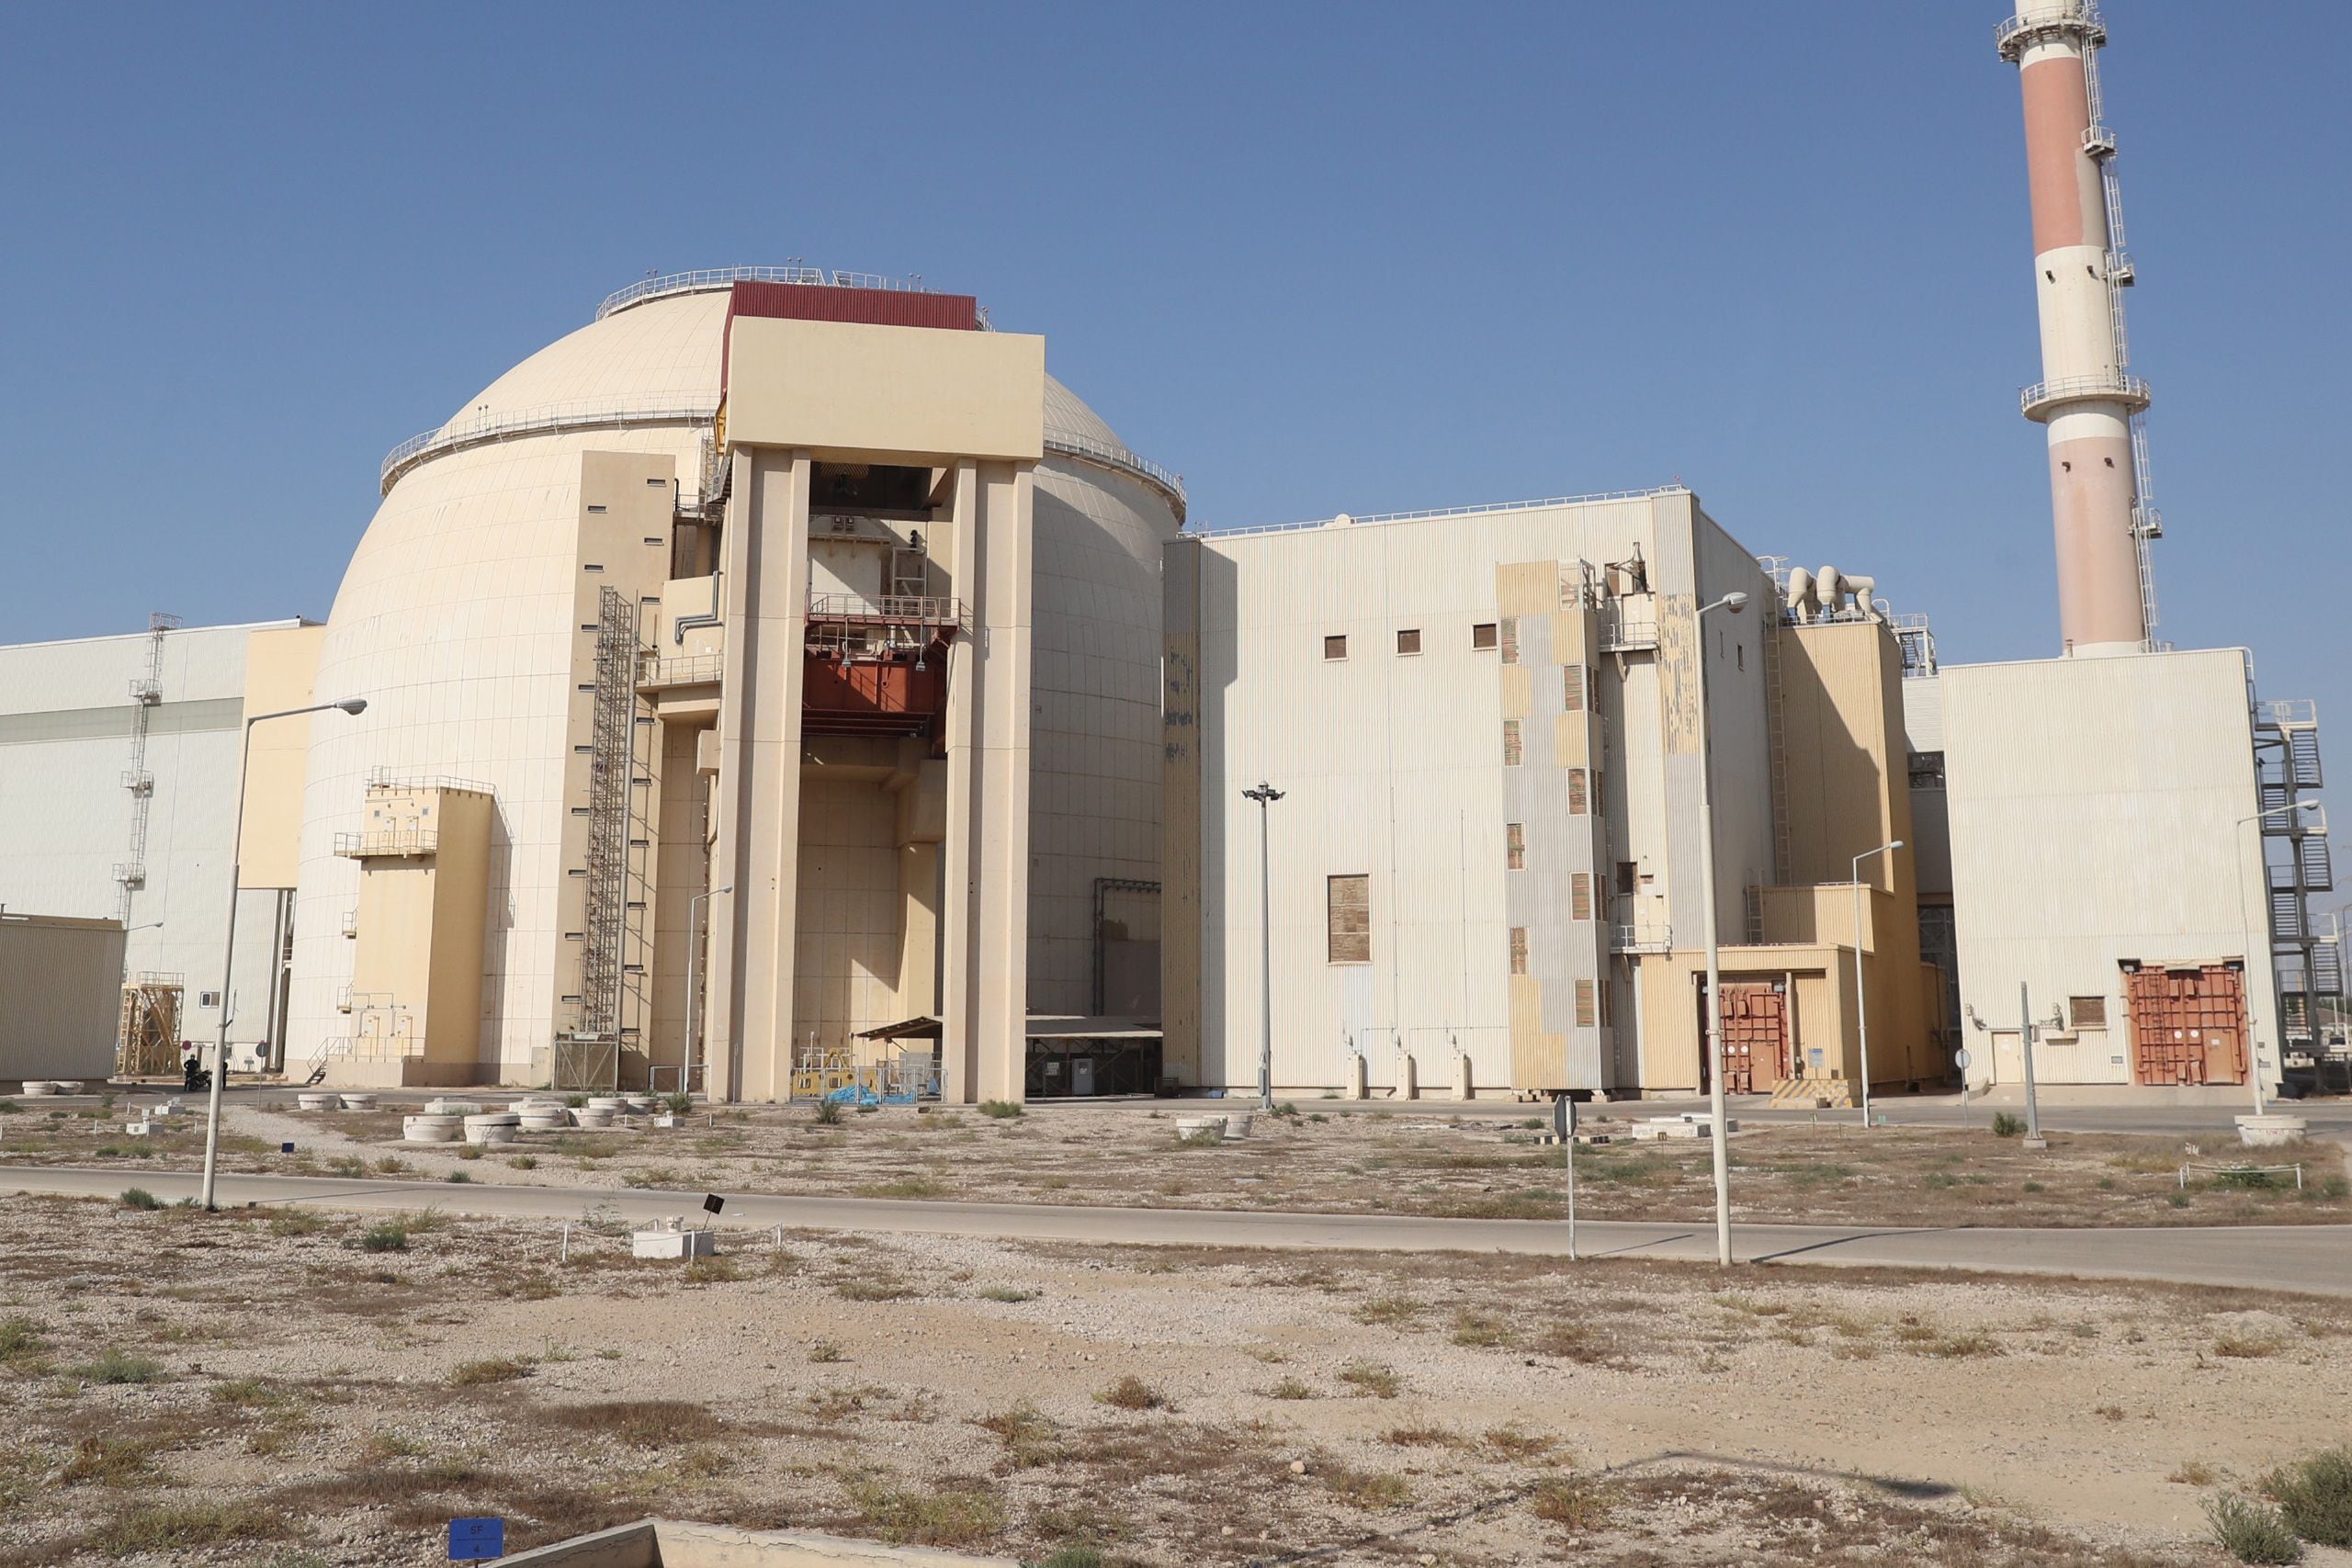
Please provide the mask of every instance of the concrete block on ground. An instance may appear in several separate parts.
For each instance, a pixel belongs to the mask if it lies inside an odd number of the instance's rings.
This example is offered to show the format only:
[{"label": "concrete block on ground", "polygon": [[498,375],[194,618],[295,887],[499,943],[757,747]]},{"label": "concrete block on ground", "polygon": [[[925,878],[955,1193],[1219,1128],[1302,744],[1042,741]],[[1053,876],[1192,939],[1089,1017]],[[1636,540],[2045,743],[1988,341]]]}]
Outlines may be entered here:
[{"label": "concrete block on ground", "polygon": [[689,1260],[716,1255],[716,1232],[707,1229],[688,1229],[673,1220],[669,1225],[632,1233],[632,1255],[639,1258]]}]

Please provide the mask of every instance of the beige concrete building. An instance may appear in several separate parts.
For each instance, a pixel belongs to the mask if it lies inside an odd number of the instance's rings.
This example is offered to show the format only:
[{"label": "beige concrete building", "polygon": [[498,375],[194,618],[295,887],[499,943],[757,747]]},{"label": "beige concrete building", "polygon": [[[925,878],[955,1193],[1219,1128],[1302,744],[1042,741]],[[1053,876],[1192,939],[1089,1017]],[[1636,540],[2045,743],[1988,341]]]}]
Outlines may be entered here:
[{"label": "beige concrete building", "polygon": [[[1722,942],[1732,1088],[1804,1084],[1841,1098],[1860,1072],[1857,952],[1870,1015],[1873,1080],[1928,1082],[1946,1071],[1936,978],[1920,964],[1913,878],[1905,857],[1851,858],[1910,832],[1899,649],[1884,616],[1862,601],[1783,606],[1783,588],[1681,488],[1647,492],[1185,536],[1169,547],[1166,1026],[1168,1070],[1184,1083],[1233,1088],[1256,1081],[1261,998],[1259,809],[1241,792],[1263,780],[1286,793],[1267,818],[1274,1080],[1282,1090],[1411,1094],[1688,1091],[1702,1086],[1703,913],[1712,897]],[[1712,757],[1717,876],[1711,890],[1700,875],[1700,790]],[[1747,615],[1695,612],[1734,591],[1751,595]]]}]

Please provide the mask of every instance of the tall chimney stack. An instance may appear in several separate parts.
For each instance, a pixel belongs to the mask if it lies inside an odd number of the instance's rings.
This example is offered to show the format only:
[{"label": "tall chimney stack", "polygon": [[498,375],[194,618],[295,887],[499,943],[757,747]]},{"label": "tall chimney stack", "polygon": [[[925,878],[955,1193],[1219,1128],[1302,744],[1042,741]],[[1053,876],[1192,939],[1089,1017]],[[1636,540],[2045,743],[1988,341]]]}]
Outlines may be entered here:
[{"label": "tall chimney stack", "polygon": [[2000,54],[2019,66],[2029,168],[2043,380],[2021,392],[2023,415],[2047,428],[2064,649],[2071,656],[2136,653],[2148,646],[2156,615],[2147,546],[2161,531],[2160,518],[2149,502],[2142,415],[2151,400],[2146,384],[2131,374],[2120,290],[2134,281],[2124,243],[2112,135],[2101,121],[2098,59],[2107,33],[2094,0],[2023,0],[2019,12],[1996,30]]}]

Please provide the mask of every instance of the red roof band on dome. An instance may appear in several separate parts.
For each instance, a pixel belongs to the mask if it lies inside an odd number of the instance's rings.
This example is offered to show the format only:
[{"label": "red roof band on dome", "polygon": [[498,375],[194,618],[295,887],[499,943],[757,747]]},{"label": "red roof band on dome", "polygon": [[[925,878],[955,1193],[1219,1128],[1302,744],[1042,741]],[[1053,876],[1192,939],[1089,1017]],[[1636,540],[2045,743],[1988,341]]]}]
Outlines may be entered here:
[{"label": "red roof band on dome", "polygon": [[[731,326],[736,318],[745,316],[967,331],[981,330],[976,296],[741,279],[731,284],[725,340],[731,357]],[[722,357],[720,385],[723,395],[728,384],[728,357]]]}]

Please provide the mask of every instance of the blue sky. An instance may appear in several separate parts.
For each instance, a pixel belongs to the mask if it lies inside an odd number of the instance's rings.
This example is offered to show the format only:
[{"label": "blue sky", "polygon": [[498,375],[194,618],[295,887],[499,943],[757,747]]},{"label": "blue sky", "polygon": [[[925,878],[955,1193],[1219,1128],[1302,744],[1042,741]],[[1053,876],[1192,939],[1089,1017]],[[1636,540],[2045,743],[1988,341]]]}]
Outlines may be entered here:
[{"label": "blue sky", "polygon": [[[1819,0],[1804,5],[1683,4],[1372,8],[1237,6],[14,6],[0,9],[0,536],[17,591],[0,604],[0,641],[132,630],[158,607],[203,622],[323,613],[371,510],[379,457],[648,271],[800,258],[978,293],[1001,328],[1047,333],[1052,367],[1140,450],[1187,475],[1196,523],[1215,526],[1642,486],[1679,478],[1750,547],[1873,573],[1897,608],[1931,614],[1948,661],[2040,656],[2056,649],[2042,434],[2017,417],[2016,387],[2039,378],[2017,83],[1991,48],[1999,4]],[[2111,0],[2107,82],[2142,285],[2132,298],[2135,367],[2151,380],[2164,635],[2185,646],[2251,644],[2266,694],[2317,696],[2338,727],[2352,727],[2344,660],[2345,486],[2325,453],[2342,450],[2352,118],[2352,6],[2280,0],[2252,34],[2185,0]]]}]

